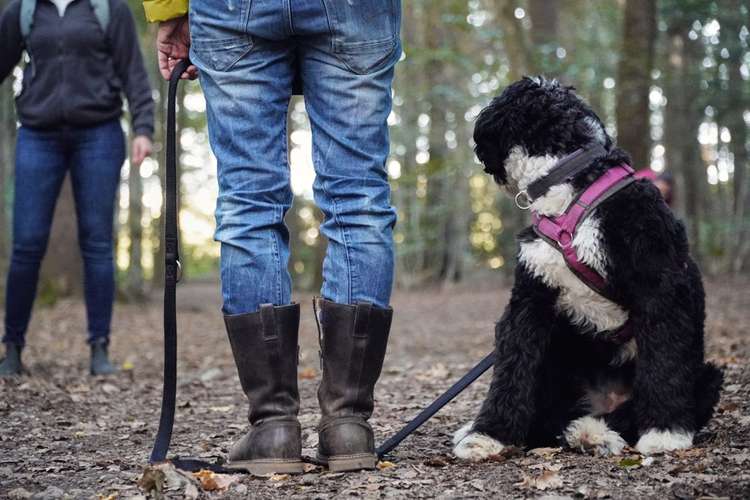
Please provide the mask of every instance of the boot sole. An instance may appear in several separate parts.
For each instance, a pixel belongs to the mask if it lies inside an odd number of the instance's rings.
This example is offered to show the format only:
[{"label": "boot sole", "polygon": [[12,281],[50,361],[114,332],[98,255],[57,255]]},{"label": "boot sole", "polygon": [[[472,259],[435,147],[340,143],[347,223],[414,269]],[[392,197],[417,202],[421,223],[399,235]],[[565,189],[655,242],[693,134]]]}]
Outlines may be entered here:
[{"label": "boot sole", "polygon": [[349,472],[361,470],[371,470],[376,469],[378,459],[376,455],[368,453],[362,453],[360,454],[347,455],[328,457],[323,457],[318,455],[317,459],[326,465],[330,472]]},{"label": "boot sole", "polygon": [[304,465],[302,461],[294,460],[270,460],[255,460],[237,461],[226,464],[226,468],[232,470],[240,470],[245,471],[255,476],[269,476],[275,474],[300,474],[304,473]]}]

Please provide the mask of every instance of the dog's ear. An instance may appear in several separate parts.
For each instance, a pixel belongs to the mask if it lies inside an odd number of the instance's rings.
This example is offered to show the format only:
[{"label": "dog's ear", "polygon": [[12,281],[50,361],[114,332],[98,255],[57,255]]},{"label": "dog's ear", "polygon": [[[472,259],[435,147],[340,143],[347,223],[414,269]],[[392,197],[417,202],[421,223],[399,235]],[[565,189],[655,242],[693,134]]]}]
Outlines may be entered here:
[{"label": "dog's ear", "polygon": [[592,142],[600,144],[610,151],[613,145],[613,141],[611,137],[607,132],[601,120],[585,102],[582,102],[582,111],[580,117],[574,122],[573,141],[584,144]]},{"label": "dog's ear", "polygon": [[515,137],[513,126],[506,113],[500,113],[505,108],[500,101],[501,97],[495,97],[488,106],[481,111],[475,123],[473,137],[475,144],[475,153],[484,166],[484,171],[493,176],[496,182],[500,184],[507,184],[507,174],[505,170],[504,163],[510,148],[508,141],[510,137]]},{"label": "dog's ear", "polygon": [[534,133],[545,125],[542,121],[549,109],[551,94],[561,87],[556,80],[549,80],[542,76],[524,76],[522,79],[506,87],[502,93],[491,101],[489,105],[482,110],[475,123],[474,133],[475,153],[484,166],[485,173],[492,174],[497,183],[503,185],[507,183],[507,174],[504,164],[511,149],[515,146],[522,146],[526,149],[538,143],[543,151],[544,135]]}]

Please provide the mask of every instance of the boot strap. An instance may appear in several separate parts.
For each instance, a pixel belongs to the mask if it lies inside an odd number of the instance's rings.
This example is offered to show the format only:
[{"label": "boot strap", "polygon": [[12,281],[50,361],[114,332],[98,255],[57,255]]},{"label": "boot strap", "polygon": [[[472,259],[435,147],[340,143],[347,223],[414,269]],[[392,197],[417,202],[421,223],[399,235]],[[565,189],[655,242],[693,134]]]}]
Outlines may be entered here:
[{"label": "boot strap", "polygon": [[355,310],[354,325],[353,336],[357,338],[368,338],[370,329],[370,321],[372,309],[372,304],[368,303],[358,303]]},{"label": "boot strap", "polygon": [[264,341],[274,340],[279,339],[278,326],[276,319],[275,309],[272,304],[262,304],[260,307],[261,328]]}]

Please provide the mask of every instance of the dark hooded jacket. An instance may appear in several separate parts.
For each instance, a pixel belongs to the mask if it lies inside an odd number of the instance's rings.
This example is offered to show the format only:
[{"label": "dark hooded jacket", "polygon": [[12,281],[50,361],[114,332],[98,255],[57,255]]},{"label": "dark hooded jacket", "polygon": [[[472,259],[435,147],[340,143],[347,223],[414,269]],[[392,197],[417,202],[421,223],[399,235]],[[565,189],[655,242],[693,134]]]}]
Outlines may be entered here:
[{"label": "dark hooded jacket", "polygon": [[106,34],[102,31],[89,0],[75,0],[67,6],[63,17],[59,16],[56,6],[48,0],[38,0],[27,47],[21,33],[19,18],[21,0],[12,0],[0,16],[0,83],[6,78],[20,61],[24,50],[31,56],[24,69],[22,90],[16,101],[17,114],[22,125],[34,128],[47,129],[69,126],[91,126],[122,116],[122,93],[127,97],[134,133],[150,137],[153,132],[154,105],[132,15],[124,0],[110,0],[110,18]]}]

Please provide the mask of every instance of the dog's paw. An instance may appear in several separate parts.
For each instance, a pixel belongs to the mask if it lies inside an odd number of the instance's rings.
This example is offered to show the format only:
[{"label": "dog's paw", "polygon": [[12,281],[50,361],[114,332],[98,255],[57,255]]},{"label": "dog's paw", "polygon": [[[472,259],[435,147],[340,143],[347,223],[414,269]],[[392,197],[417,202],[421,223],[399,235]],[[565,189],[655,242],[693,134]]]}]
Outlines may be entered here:
[{"label": "dog's paw", "polygon": [[676,450],[687,449],[693,446],[693,433],[680,430],[673,431],[652,429],[641,436],[636,446],[637,451],[644,455],[653,455]]},{"label": "dog's paw", "polygon": [[471,431],[473,421],[459,429],[455,434],[453,440],[454,445],[453,454],[460,459],[476,462],[483,460],[491,456],[500,454],[505,448],[503,444],[487,435],[480,433]]},{"label": "dog's paw", "polygon": [[585,452],[590,452],[598,456],[620,455],[626,444],[625,440],[615,431],[609,428],[602,419],[589,416],[585,416],[577,419],[570,423],[564,432],[564,436],[568,444],[571,448],[578,449]]},{"label": "dog's paw", "polygon": [[454,434],[452,440],[453,445],[456,445],[468,435],[470,434],[474,424],[474,421],[470,421],[457,430]]}]

